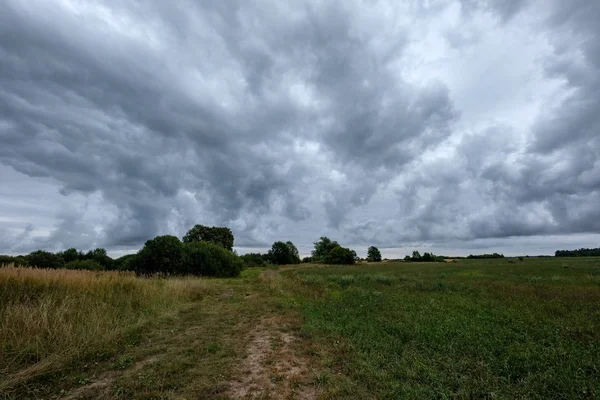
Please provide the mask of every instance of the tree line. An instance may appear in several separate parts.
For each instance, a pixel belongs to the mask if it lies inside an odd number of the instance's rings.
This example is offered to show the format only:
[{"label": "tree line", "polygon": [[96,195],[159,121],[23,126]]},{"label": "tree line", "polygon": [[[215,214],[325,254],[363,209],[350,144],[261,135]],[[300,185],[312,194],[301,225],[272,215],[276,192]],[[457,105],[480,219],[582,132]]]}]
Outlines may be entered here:
[{"label": "tree line", "polygon": [[600,248],[582,248],[575,250],[557,250],[555,253],[555,257],[581,257],[600,256]]},{"label": "tree line", "polygon": [[[296,246],[290,241],[275,241],[267,253],[251,253],[240,256],[233,250],[234,236],[231,230],[225,227],[210,227],[197,224],[180,239],[171,235],[158,236],[145,242],[144,246],[135,254],[130,254],[114,259],[108,256],[105,249],[99,248],[85,252],[72,248],[54,253],[43,250],[37,250],[26,255],[14,256],[0,255],[0,265],[11,264],[30,267],[79,269],[83,270],[134,271],[141,276],[147,276],[159,274],[168,275],[190,275],[224,277],[238,276],[243,268],[260,266],[296,264],[303,262],[352,265],[360,259],[355,251],[343,246],[327,237],[321,237],[315,244],[310,256],[301,260]],[[368,250],[367,260],[375,262],[381,261],[381,252],[372,245]]]}]

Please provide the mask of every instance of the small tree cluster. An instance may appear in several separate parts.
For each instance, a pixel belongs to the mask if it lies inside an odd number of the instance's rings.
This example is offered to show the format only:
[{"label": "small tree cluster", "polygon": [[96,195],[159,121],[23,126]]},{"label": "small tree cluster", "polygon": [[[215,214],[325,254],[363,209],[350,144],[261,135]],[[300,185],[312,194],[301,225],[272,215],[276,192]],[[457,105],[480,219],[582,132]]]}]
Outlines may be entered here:
[{"label": "small tree cluster", "polygon": [[232,232],[229,228],[223,227],[209,227],[198,224],[191,228],[182,239],[184,243],[199,242],[210,242],[221,246],[229,251],[233,251],[234,237]]},{"label": "small tree cluster", "polygon": [[432,253],[426,252],[422,255],[417,251],[413,251],[412,256],[407,256],[403,259],[406,261],[421,262],[431,262],[444,261],[444,259],[445,258],[436,256]]},{"label": "small tree cluster", "polygon": [[583,257],[600,256],[600,248],[582,248],[575,250],[557,250],[555,253],[555,257]]},{"label": "small tree cluster", "polygon": [[285,242],[277,241],[272,246],[268,253],[268,257],[269,261],[273,264],[279,265],[296,264],[300,263],[299,253],[295,245],[290,241]]},{"label": "small tree cluster", "polygon": [[159,236],[146,242],[144,246],[135,257],[125,261],[133,266],[137,274],[146,276],[155,274],[178,275],[191,275],[225,277],[231,277],[239,275],[244,266],[243,260],[235,254],[232,250],[234,240],[233,235],[228,228],[208,227],[196,224],[183,238],[183,242],[176,237],[169,235]]},{"label": "small tree cluster", "polygon": [[243,261],[232,251],[234,240],[232,232],[227,228],[196,225],[186,233],[182,241],[177,237],[168,235],[160,236],[147,241],[142,249],[136,254],[129,254],[115,260],[108,256],[105,249],[99,248],[85,252],[72,248],[56,253],[41,250],[35,251],[25,256],[0,256],[0,265],[10,264],[43,268],[58,268],[100,270],[131,270],[140,275],[151,275],[155,274],[178,275],[188,274],[225,277],[239,275],[244,265]]},{"label": "small tree cluster", "polygon": [[469,259],[487,259],[504,258],[504,256],[503,254],[493,253],[491,254],[486,254],[474,255],[470,255],[465,258]]},{"label": "small tree cluster", "polygon": [[262,267],[266,266],[269,262],[269,258],[267,254],[255,253],[248,253],[241,256],[240,257],[243,261],[246,267],[250,268],[255,267]]},{"label": "small tree cluster", "polygon": [[312,252],[312,262],[321,262],[329,264],[346,264],[351,265],[355,263],[358,257],[355,251],[341,246],[338,242],[332,240],[327,237],[321,237],[319,241],[314,243],[315,248]]}]

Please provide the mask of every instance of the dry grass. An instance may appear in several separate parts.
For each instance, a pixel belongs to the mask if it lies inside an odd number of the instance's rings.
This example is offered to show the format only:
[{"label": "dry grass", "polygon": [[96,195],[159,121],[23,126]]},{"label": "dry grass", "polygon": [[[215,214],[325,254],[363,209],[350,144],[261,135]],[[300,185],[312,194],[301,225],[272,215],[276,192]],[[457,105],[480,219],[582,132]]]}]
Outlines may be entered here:
[{"label": "dry grass", "polygon": [[158,315],[177,309],[183,304],[196,297],[201,296],[207,283],[197,278],[141,279],[130,273],[37,269],[6,266],[0,268],[0,374],[3,378],[0,383],[0,394],[31,379],[52,371],[62,370],[72,364],[100,351],[110,351],[111,346]]}]

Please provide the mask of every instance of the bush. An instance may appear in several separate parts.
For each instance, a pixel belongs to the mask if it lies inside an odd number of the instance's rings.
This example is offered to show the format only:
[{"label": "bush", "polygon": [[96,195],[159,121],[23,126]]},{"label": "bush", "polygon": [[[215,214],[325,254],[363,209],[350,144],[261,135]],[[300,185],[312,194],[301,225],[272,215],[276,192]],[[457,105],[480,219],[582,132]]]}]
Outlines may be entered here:
[{"label": "bush", "polygon": [[305,257],[302,259],[302,263],[311,263],[313,262],[313,258],[311,257]]},{"label": "bush", "polygon": [[245,265],[245,267],[251,268],[252,267],[262,267],[266,266],[267,262],[267,255],[265,255],[258,253],[249,253],[241,256],[240,257],[243,261]]},{"label": "bush", "polygon": [[138,254],[129,254],[121,257],[115,260],[114,261],[114,269],[120,271],[130,271],[135,270],[135,262],[137,255]]},{"label": "bush", "polygon": [[22,256],[16,256],[0,255],[0,266],[6,265],[6,266],[10,265],[17,266],[28,266],[28,263],[26,257]]},{"label": "bush", "polygon": [[29,265],[34,267],[43,268],[49,268],[53,269],[60,268],[64,265],[64,260],[59,255],[46,251],[42,250],[38,250],[27,255],[26,258]]},{"label": "bush", "polygon": [[329,251],[324,261],[328,264],[344,264],[351,265],[355,263],[355,257],[356,253],[350,249],[338,246]]},{"label": "bush", "polygon": [[134,258],[135,262],[135,270],[138,275],[150,275],[158,273],[169,274],[179,274],[186,273],[183,270],[183,245],[177,237],[169,235],[163,235],[147,241],[142,249],[138,252],[138,256]]},{"label": "bush", "polygon": [[205,242],[192,242],[184,244],[184,252],[183,263],[186,273],[196,275],[204,276],[227,277],[232,277],[239,276],[243,268],[244,264],[241,258],[217,244]]},{"label": "bush", "polygon": [[64,265],[64,268],[68,269],[79,270],[83,270],[100,271],[105,270],[105,267],[96,261],[92,260],[74,260]]}]

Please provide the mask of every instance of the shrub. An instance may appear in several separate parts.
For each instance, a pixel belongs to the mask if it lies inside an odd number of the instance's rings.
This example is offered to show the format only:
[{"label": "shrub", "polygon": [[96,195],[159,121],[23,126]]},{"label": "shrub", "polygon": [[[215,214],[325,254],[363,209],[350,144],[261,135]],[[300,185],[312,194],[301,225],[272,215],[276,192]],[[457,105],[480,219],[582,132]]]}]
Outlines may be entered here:
[{"label": "shrub", "polygon": [[245,267],[262,267],[266,266],[267,262],[267,255],[265,255],[258,253],[249,253],[241,256],[240,257],[243,261],[245,265]]},{"label": "shrub", "polygon": [[6,265],[6,266],[10,265],[17,266],[27,266],[28,262],[25,256],[16,256],[0,255],[0,266]]},{"label": "shrub", "polygon": [[196,275],[222,277],[232,277],[239,276],[243,268],[244,264],[241,258],[231,252],[226,250],[221,246],[213,243],[201,242],[192,242],[184,244],[184,253],[183,262],[186,273]]},{"label": "shrub", "polygon": [[327,255],[324,260],[326,264],[345,264],[350,265],[355,263],[355,252],[347,248],[342,247],[338,246],[332,249]]},{"label": "shrub", "polygon": [[313,262],[313,258],[311,257],[305,257],[302,259],[302,263],[311,263]]},{"label": "shrub", "polygon": [[93,260],[74,260],[64,265],[64,268],[69,269],[79,270],[83,270],[100,271],[105,270],[105,267],[99,263]]},{"label": "shrub", "polygon": [[135,270],[138,275],[150,275],[158,273],[171,274],[183,274],[183,245],[177,237],[169,235],[163,235],[147,241],[142,249],[138,252],[138,256],[134,258],[135,262]]},{"label": "shrub", "polygon": [[29,265],[34,267],[43,268],[49,268],[54,269],[62,267],[64,265],[64,261],[59,255],[46,251],[42,250],[38,250],[27,255],[26,258]]},{"label": "shrub", "polygon": [[113,269],[120,271],[128,271],[135,270],[135,262],[137,255],[138,254],[129,254],[121,257],[115,260],[114,261],[114,267]]}]

